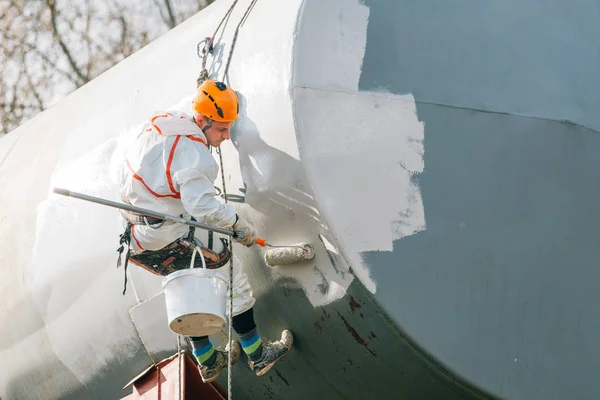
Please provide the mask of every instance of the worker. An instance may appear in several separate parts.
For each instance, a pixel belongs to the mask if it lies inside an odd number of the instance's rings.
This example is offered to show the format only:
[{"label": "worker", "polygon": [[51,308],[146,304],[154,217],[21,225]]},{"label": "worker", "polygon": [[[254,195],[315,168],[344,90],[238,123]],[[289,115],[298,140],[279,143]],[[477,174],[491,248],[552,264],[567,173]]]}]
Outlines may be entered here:
[{"label": "worker", "polygon": [[[238,98],[234,90],[222,82],[207,79],[198,88],[192,103],[193,115],[175,111],[156,114],[149,119],[127,152],[120,184],[122,200],[129,204],[166,214],[177,215],[207,224],[244,231],[243,238],[233,238],[234,241],[248,247],[255,243],[257,232],[231,205],[221,202],[217,197],[214,185],[219,169],[210,148],[217,148],[226,140],[230,139],[230,133],[239,112]],[[194,247],[199,243],[207,266],[229,278],[229,261],[232,256],[226,239],[211,232],[156,218],[147,217],[127,211],[121,211],[128,230],[131,249],[129,261],[155,274],[164,276],[175,271],[190,267]],[[253,313],[255,301],[247,276],[237,258],[233,256],[233,309],[232,326],[239,337],[250,367],[258,376],[262,376],[290,351],[294,337],[289,330],[283,330],[280,340],[272,342],[261,338],[257,331]],[[227,366],[227,351],[231,351],[233,363],[237,361],[241,351],[238,341],[232,341],[232,348],[221,350],[214,348],[208,337],[189,337],[203,382],[213,382]],[[202,267],[201,260],[197,256],[194,267]]]}]

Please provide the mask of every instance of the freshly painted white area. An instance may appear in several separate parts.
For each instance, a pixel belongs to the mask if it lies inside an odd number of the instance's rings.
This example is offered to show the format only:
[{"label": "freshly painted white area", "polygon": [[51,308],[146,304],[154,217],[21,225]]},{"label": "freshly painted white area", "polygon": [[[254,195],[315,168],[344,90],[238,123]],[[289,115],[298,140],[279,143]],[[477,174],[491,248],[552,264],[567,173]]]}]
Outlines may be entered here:
[{"label": "freshly painted white area", "polygon": [[0,135],[0,166],[5,158],[16,143],[26,130],[31,126],[34,120],[40,116],[29,120],[14,130],[10,132],[10,135]]},{"label": "freshly painted white area", "polygon": [[170,330],[166,321],[166,306],[164,294],[161,293],[130,309],[129,313],[141,340],[144,344],[146,350],[155,363],[161,360],[160,355],[164,355],[165,350],[176,348],[176,335]]},{"label": "freshly painted white area", "polygon": [[293,85],[354,91],[358,90],[358,86],[367,38],[367,28],[370,9],[359,0],[326,1],[314,0],[305,0],[298,24],[298,33],[294,51],[294,70]]},{"label": "freshly painted white area", "polygon": [[[358,89],[366,43],[369,8],[357,0],[342,0],[343,6],[338,3],[307,0],[303,6],[294,54],[293,102],[302,160],[305,166],[318,203],[342,253],[361,282],[372,292],[376,292],[376,284],[370,277],[369,268],[360,253],[368,251],[392,251],[393,241],[425,229],[425,215],[419,187],[411,179],[412,174],[423,172],[423,150],[424,127],[418,120],[413,95],[400,96],[359,92]],[[310,19],[302,19],[306,14]]]},{"label": "freshly painted white area", "polygon": [[[201,63],[196,54],[196,44],[202,38],[211,34],[231,3],[219,1],[66,98],[33,121],[27,130],[23,127],[1,141],[0,183],[11,190],[0,192],[0,241],[2,248],[0,255],[3,277],[0,283],[0,292],[3,302],[0,320],[11,319],[10,329],[0,337],[0,364],[12,366],[0,374],[0,397],[4,397],[7,389],[20,376],[35,368],[46,368],[55,376],[46,380],[54,386],[55,391],[41,388],[39,393],[23,388],[33,398],[56,398],[65,391],[82,385],[106,366],[106,362],[120,355],[128,357],[140,346],[127,310],[137,303],[130,287],[125,297],[121,296],[123,272],[115,269],[119,227],[116,211],[78,200],[62,198],[49,194],[53,184],[118,201],[115,178],[123,146],[139,125],[155,111],[167,109],[193,95]],[[270,17],[276,2],[267,0],[258,3],[241,31],[231,67],[232,84],[254,100],[248,108],[255,114],[256,125],[275,133],[264,137],[271,145],[297,158],[297,153],[288,90],[290,63],[291,33],[300,2],[290,2],[275,20]],[[250,1],[240,1],[226,26],[223,41],[228,47],[218,47],[215,65],[219,76],[233,36],[233,30]],[[159,292],[160,278],[136,271],[132,275],[141,299],[146,299]],[[264,85],[257,85],[258,77],[270,76],[274,72],[280,75],[272,86],[278,95],[262,104]],[[247,81],[238,75],[241,69],[255,68],[253,81]],[[249,23],[254,18],[277,21],[277,25]],[[237,163],[237,152],[226,149],[226,159]],[[228,164],[227,170],[236,180],[240,172]],[[247,67],[240,67],[251,55],[257,59]],[[95,356],[83,359],[87,347]],[[261,53],[270,62],[260,65]],[[280,37],[289,37],[287,46],[280,41]],[[26,349],[39,349],[35,355]],[[14,312],[31,313],[14,316]]]},{"label": "freshly painted white area", "polygon": [[[130,284],[126,297],[121,296],[123,272],[115,269],[118,235],[121,231],[116,211],[101,206],[49,194],[54,185],[114,200],[120,200],[115,183],[125,146],[136,134],[142,122],[154,112],[172,108],[185,109],[189,104],[200,65],[194,50],[197,40],[209,34],[229,3],[219,2],[76,92],[34,121],[28,133],[0,169],[0,180],[13,187],[18,182],[28,182],[15,192],[27,200],[18,203],[5,193],[0,203],[11,207],[2,217],[15,213],[25,215],[19,220],[13,218],[0,229],[0,233],[10,239],[11,249],[3,265],[20,265],[7,274],[12,288],[3,292],[13,300],[5,303],[11,311],[16,301],[30,297],[38,321],[25,332],[19,332],[20,325],[15,327],[14,337],[4,336],[0,359],[14,358],[16,349],[44,347],[51,350],[52,358],[70,371],[67,378],[57,368],[55,381],[58,393],[84,384],[118,354],[129,357],[140,345],[126,311],[137,303]],[[244,195],[239,189],[246,184],[247,204],[238,206],[259,228],[264,237],[277,244],[307,241],[318,244],[316,233],[324,227],[299,157],[290,98],[292,31],[301,2],[297,0],[278,10],[278,19],[271,18],[276,1],[258,2],[241,31],[232,62],[230,82],[243,96],[242,120],[236,125],[236,143],[223,146],[228,193]],[[353,276],[324,262],[317,268],[313,263],[282,269],[249,269],[257,296],[280,278],[293,278],[315,306],[326,304],[343,296]],[[130,277],[142,302],[160,292],[160,279],[131,267]],[[226,28],[223,40],[228,46],[236,23],[249,2],[240,2]],[[29,359],[2,376],[0,387],[33,365]],[[219,78],[229,47],[217,47],[216,62],[209,60]],[[153,337],[152,352],[160,352],[169,340]],[[247,261],[252,262],[264,249],[252,249],[247,252]],[[82,358],[85,346],[95,353],[95,358]],[[316,252],[319,260],[328,260],[323,247]],[[251,24],[252,19],[273,21],[269,24]],[[245,249],[238,248],[238,253],[243,257]],[[65,336],[62,329],[74,334]],[[42,364],[49,357],[40,357]]]},{"label": "freshly painted white area", "polygon": [[410,177],[423,171],[423,148],[424,124],[418,120],[414,99],[410,96],[338,92],[307,88],[295,88],[295,106],[298,114],[313,117],[297,120],[303,158],[322,209],[355,273],[370,291],[374,292],[376,287],[360,254],[367,251],[392,251],[393,241],[425,229],[425,216],[419,187]]},{"label": "freshly painted white area", "polygon": [[[3,321],[23,303],[31,314],[16,320],[11,330],[0,338],[0,364],[13,359],[27,348],[43,348],[35,357],[14,362],[8,372],[0,374],[0,397],[16,376],[51,360],[57,392],[83,385],[118,357],[131,357],[141,346],[128,311],[138,303],[130,286],[126,296],[121,296],[123,271],[115,268],[118,236],[121,232],[116,210],[50,194],[53,185],[119,201],[116,179],[126,143],[134,137],[142,122],[154,112],[172,108],[185,109],[189,104],[201,63],[196,54],[196,42],[211,33],[230,3],[219,1],[66,98],[32,122],[0,164],[0,184],[12,190],[0,193],[0,244],[0,264],[18,268],[4,268],[0,289],[4,307],[0,312]],[[257,226],[261,236],[276,244],[311,242],[315,247],[315,261],[293,266],[269,268],[260,263],[264,248],[246,249],[236,245],[236,253],[245,264],[257,298],[280,282],[302,288],[313,306],[324,305],[343,297],[354,278],[343,259],[348,256],[356,275],[372,290],[367,271],[360,271],[355,256],[368,247],[384,248],[380,238],[372,241],[350,240],[345,233],[352,230],[330,208],[334,200],[327,200],[320,189],[325,180],[314,180],[314,169],[321,161],[304,156],[301,148],[311,136],[295,129],[314,122],[318,113],[306,114],[292,108],[292,76],[302,76],[308,86],[312,75],[316,82],[348,90],[357,87],[369,9],[355,1],[339,8],[343,15],[337,26],[345,35],[338,48],[336,29],[316,33],[303,27],[304,20],[298,16],[302,0],[288,1],[284,8],[275,0],[258,1],[241,31],[233,56],[229,82],[242,96],[242,118],[234,128],[234,141],[222,147],[228,193],[245,197],[246,202],[235,206]],[[210,58],[208,65],[220,79],[234,29],[250,0],[241,1],[229,20],[214,58]],[[316,47],[307,46],[305,51],[317,51],[329,63],[336,63],[336,56],[347,57],[339,77],[334,68],[322,68],[297,54],[294,61],[293,34],[301,43],[305,34],[313,35]],[[130,275],[142,302],[160,293],[160,278],[133,269]],[[152,352],[159,352],[168,340],[155,339]],[[304,18],[322,18],[321,13],[304,10]],[[392,225],[383,216],[372,223]],[[85,358],[84,348],[94,353],[95,358]],[[349,142],[346,153],[357,156]],[[313,8],[318,2],[304,1]],[[2,138],[0,150],[9,139]],[[306,161],[315,162],[307,170]]]},{"label": "freshly painted white area", "polygon": [[[294,51],[292,47],[298,17],[301,1],[285,2],[288,7],[282,8],[278,2],[258,2],[240,32],[234,55],[233,61],[239,60],[239,64],[234,64],[231,84],[241,95],[241,119],[236,124],[232,134],[233,142],[222,145],[225,163],[225,174],[228,194],[244,196],[246,203],[235,205],[257,227],[260,236],[275,244],[290,244],[302,242],[309,242],[315,245],[315,261],[286,267],[261,268],[264,249],[260,248],[246,249],[239,247],[235,250],[248,268],[255,296],[259,299],[262,293],[271,289],[273,278],[278,285],[285,279],[286,284],[302,289],[313,306],[325,305],[342,297],[353,278],[342,266],[335,267],[330,263],[327,255],[318,238],[318,233],[327,230],[306,175],[305,167],[300,159],[290,93]],[[268,24],[252,25],[252,20],[269,20]],[[221,186],[219,177],[216,185]],[[272,18],[275,11],[278,18]]]},{"label": "freshly painted white area", "polygon": [[[38,206],[35,244],[33,248],[34,261],[27,272],[32,295],[44,320],[54,353],[80,382],[88,381],[102,368],[114,361],[116,349],[120,361],[124,362],[135,354],[140,344],[129,316],[121,311],[136,304],[131,287],[125,298],[121,293],[123,285],[123,269],[116,270],[116,251],[120,229],[118,217],[113,209],[73,199],[52,195]],[[114,199],[114,189],[108,173],[108,167],[116,142],[111,141],[86,153],[50,178],[50,184],[101,197]],[[79,352],[73,352],[73,344],[85,338],[87,352],[95,357],[87,357]]]}]

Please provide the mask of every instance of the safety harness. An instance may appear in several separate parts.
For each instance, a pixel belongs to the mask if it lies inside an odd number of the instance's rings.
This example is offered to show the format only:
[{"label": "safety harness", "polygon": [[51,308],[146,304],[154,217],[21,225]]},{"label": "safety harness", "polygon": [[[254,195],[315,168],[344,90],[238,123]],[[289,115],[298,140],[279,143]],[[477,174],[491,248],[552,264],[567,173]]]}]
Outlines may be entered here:
[{"label": "safety harness", "polygon": [[[194,236],[195,227],[190,227],[186,237],[178,239],[161,249],[154,251],[146,250],[136,254],[132,253],[131,248],[132,228],[136,225],[145,225],[153,229],[157,229],[162,226],[165,220],[136,213],[131,211],[121,210],[121,214],[127,222],[124,232],[120,235],[118,253],[117,268],[121,267],[121,259],[127,245],[127,250],[125,254],[124,269],[124,287],[123,294],[126,294],[127,282],[127,267],[130,262],[156,275],[165,276],[176,271],[189,268],[191,259],[195,248],[199,246],[205,260],[206,268],[211,269],[219,268],[227,264],[231,257],[231,253],[228,240],[220,237],[224,250],[220,253],[213,252],[214,232],[208,231],[208,246],[204,247]],[[194,267],[202,268],[202,261],[199,257],[194,260]]]}]

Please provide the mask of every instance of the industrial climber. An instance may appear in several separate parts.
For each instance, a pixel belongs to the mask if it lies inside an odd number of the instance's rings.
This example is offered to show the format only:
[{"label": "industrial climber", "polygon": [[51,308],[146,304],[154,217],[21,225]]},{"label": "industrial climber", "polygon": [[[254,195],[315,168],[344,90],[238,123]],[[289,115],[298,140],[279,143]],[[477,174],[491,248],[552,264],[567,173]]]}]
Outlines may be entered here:
[{"label": "industrial climber", "polygon": [[[238,98],[234,90],[218,80],[206,80],[198,88],[193,103],[194,116],[172,111],[151,116],[127,153],[119,188],[123,201],[131,205],[171,215],[179,215],[208,224],[244,231],[244,237],[235,241],[249,247],[256,243],[256,231],[245,219],[236,214],[235,208],[218,200],[215,192],[214,183],[218,175],[218,166],[210,151],[210,147],[217,147],[230,138],[230,132],[239,112]],[[189,243],[201,243],[207,268],[215,269],[229,279],[228,262],[232,256],[226,239],[214,240],[212,232],[190,229],[185,225],[123,211],[124,221],[128,228],[131,247],[131,262],[157,275],[165,275],[190,266],[193,247]],[[248,358],[250,368],[260,377],[291,350],[293,336],[289,330],[283,330],[280,340],[272,342],[262,339],[258,333],[253,314],[255,300],[247,277],[239,261],[233,256],[233,306],[232,327],[241,339],[241,346]],[[227,366],[227,351],[231,351],[232,362],[237,362],[240,354],[240,344],[233,340],[231,349],[220,350],[213,348],[208,336],[189,338],[204,382],[213,382]],[[195,261],[195,267],[202,267],[199,256]]]}]

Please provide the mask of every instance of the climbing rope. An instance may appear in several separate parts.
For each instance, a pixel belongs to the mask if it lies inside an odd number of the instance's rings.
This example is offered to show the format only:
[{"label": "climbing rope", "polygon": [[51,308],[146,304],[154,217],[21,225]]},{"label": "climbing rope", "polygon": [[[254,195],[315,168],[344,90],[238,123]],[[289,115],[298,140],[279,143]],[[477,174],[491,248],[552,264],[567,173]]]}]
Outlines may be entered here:
[{"label": "climbing rope", "polygon": [[[234,0],[232,4],[223,17],[211,37],[208,37],[199,42],[197,46],[197,53],[198,57],[202,58],[202,68],[199,76],[197,80],[197,87],[199,87],[201,83],[208,79],[208,72],[206,68],[206,64],[209,53],[213,55],[214,45],[214,41],[219,30],[222,26],[226,19],[228,18],[235,7],[238,1],[239,0]],[[204,47],[202,50],[202,57],[200,54],[200,47],[204,42]]]},{"label": "climbing rope", "polygon": [[[228,322],[228,342],[229,346],[228,357],[228,400],[232,399],[231,391],[232,383],[232,358],[231,353],[232,347],[232,327],[233,305],[233,252],[232,239],[228,243],[231,256],[229,263],[229,304],[228,311],[229,309]],[[224,200],[226,204],[228,201],[224,173],[222,152],[218,151],[220,163]]]},{"label": "climbing rope", "polygon": [[[212,37],[208,37],[199,42],[196,49],[198,57],[202,58],[202,68],[196,83],[198,88],[209,76],[206,66],[208,55],[213,53],[216,36],[225,21],[231,14],[239,0],[234,0],[232,4],[223,17],[214,32]],[[232,328],[233,306],[233,247],[231,239],[228,243],[229,249],[232,255],[229,262],[229,277],[228,332],[228,343],[229,347],[227,364],[228,362],[227,372],[228,400],[232,400],[232,358],[231,353],[232,347]],[[246,10],[236,27],[227,59],[224,70],[222,81],[225,82],[240,28],[247,18],[257,1],[258,0],[252,0]],[[221,149],[216,149],[219,156],[222,184],[222,190],[225,203],[229,203],[228,202],[222,153]],[[200,53],[200,48],[203,43],[202,56]]]},{"label": "climbing rope", "polygon": [[228,56],[223,75],[222,81],[225,81],[231,60],[233,52],[236,42],[238,35],[239,30],[241,26],[247,18],[250,12],[258,0],[252,0],[241,19],[236,28]]},{"label": "climbing rope", "polygon": [[[197,80],[197,87],[199,87],[201,83],[208,79],[209,74],[206,68],[207,58],[208,60],[208,54],[213,54],[214,46],[214,42],[219,31],[226,19],[229,17],[239,0],[234,0],[232,4],[223,17],[211,37],[208,37],[199,42],[197,46],[197,56],[202,59],[202,68],[199,76]],[[225,81],[232,57],[233,52],[237,39],[240,27],[241,27],[249,15],[254,6],[258,0],[252,0],[246,10],[236,27],[227,59],[223,75],[222,81]],[[200,50],[201,44],[205,44],[201,52]]]},{"label": "climbing rope", "polygon": [[156,368],[156,374],[157,380],[156,378],[157,392],[157,399],[160,400],[161,400],[161,383],[160,378],[161,374],[160,373],[160,369],[157,364],[155,364]]},{"label": "climbing rope", "polygon": [[179,388],[178,386],[179,396],[179,400],[182,400],[182,362],[181,345],[180,336],[181,335],[177,334],[177,341],[178,361],[179,363],[178,374]]}]

